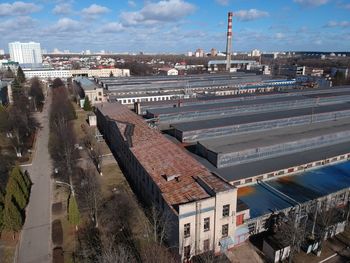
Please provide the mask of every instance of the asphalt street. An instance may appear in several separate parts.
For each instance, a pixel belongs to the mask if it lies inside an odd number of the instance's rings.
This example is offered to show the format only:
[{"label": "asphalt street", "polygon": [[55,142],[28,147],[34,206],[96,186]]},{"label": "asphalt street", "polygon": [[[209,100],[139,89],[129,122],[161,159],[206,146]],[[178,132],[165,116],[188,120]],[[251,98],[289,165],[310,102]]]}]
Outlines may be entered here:
[{"label": "asphalt street", "polygon": [[17,253],[17,263],[42,263],[51,262],[51,208],[52,186],[52,181],[50,176],[52,172],[52,167],[51,160],[48,149],[49,129],[49,109],[51,105],[51,96],[48,96],[42,113],[37,113],[36,117],[42,126],[37,136],[36,146],[31,166],[24,167],[30,174],[33,184],[30,199],[26,211],[26,218],[19,245]]}]

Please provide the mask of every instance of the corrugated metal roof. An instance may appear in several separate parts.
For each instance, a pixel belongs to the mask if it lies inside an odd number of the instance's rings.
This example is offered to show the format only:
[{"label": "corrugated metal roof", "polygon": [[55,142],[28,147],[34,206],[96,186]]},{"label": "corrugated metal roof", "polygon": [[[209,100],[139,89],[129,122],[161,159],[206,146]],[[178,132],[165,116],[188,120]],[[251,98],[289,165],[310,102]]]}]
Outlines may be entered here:
[{"label": "corrugated metal roof", "polygon": [[[322,168],[313,170],[297,175],[284,177],[267,181],[268,184],[300,203],[302,203],[350,187],[350,162],[346,162],[328,166]],[[252,218],[267,214],[273,211],[284,209],[292,206],[288,201],[272,191],[267,189],[262,183],[262,185],[258,185],[243,187],[238,190],[238,197],[248,205],[250,209],[250,214]]]},{"label": "corrugated metal roof", "polygon": [[302,165],[308,163],[326,159],[332,157],[350,152],[350,141],[337,144],[333,145],[291,154],[281,156],[262,160],[255,161],[218,169],[208,161],[205,159],[196,155],[192,155],[210,170],[214,172],[226,180],[230,182],[252,177],[284,169],[291,167]]},{"label": "corrugated metal roof", "polygon": [[329,112],[333,112],[345,110],[350,110],[350,103],[343,103],[341,104],[320,106],[318,107],[313,107],[298,109],[286,110],[273,112],[269,112],[260,114],[255,114],[225,118],[197,121],[183,123],[179,123],[171,125],[173,127],[178,130],[183,132],[215,128],[241,124],[259,122],[268,120],[289,118],[297,116],[316,114]]},{"label": "corrugated metal roof", "polygon": [[198,142],[200,144],[210,151],[217,153],[226,153],[237,152],[249,149],[253,149],[272,145],[301,140],[338,132],[350,130],[350,118],[343,119],[340,119],[336,121],[331,121],[315,123],[306,125],[283,128],[272,130],[268,132],[260,132],[222,137],[208,140],[202,140]]}]

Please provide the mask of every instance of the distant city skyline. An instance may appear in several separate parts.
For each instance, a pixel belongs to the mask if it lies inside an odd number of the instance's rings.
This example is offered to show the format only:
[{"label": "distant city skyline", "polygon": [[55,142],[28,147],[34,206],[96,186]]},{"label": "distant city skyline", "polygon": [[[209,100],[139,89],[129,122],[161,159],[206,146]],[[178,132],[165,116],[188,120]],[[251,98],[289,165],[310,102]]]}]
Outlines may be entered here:
[{"label": "distant city skyline", "polygon": [[51,51],[55,48],[77,52],[84,50],[98,51],[103,50],[119,53],[132,52],[136,53],[140,51],[148,53],[185,53],[202,47],[207,53],[213,47],[220,51],[225,51],[227,12],[234,11],[233,28],[233,51],[249,51],[256,48],[263,51],[350,51],[350,0],[288,0],[284,1],[272,0],[265,1],[221,0],[163,0],[145,1],[141,0],[109,1],[54,0],[12,1],[7,1],[0,4],[0,49],[4,49],[8,52],[8,43],[16,41],[26,42],[31,41],[40,42],[42,48]]}]

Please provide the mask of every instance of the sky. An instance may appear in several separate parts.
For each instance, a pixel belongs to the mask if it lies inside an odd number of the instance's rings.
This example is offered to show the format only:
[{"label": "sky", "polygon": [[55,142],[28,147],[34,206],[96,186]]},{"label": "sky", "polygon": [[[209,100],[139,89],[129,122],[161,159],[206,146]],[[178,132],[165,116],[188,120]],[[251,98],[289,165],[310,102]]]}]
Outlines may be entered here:
[{"label": "sky", "polygon": [[226,43],[227,12],[231,10],[234,14],[233,23],[233,51],[249,51],[256,48],[265,51],[350,51],[350,0],[98,0],[44,0],[18,1],[0,0],[0,49],[8,50],[8,43],[15,41],[33,41],[41,43],[41,48],[51,51],[55,48],[61,50],[80,51],[85,50],[98,51],[102,50],[116,52],[183,53],[200,48],[209,51],[212,47],[224,52]]}]

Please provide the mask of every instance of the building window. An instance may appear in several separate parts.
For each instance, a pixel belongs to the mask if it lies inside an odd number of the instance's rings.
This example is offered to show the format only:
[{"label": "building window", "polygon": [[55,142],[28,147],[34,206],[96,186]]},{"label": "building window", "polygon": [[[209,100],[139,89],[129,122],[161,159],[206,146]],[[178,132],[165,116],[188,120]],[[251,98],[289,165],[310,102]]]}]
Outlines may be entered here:
[{"label": "building window", "polygon": [[222,237],[227,237],[228,235],[228,226],[229,228],[228,224],[226,224],[222,226]]},{"label": "building window", "polygon": [[210,229],[210,218],[208,217],[206,218],[204,218],[204,231],[209,231]]},{"label": "building window", "polygon": [[190,258],[191,250],[191,249],[190,245],[186,246],[184,248],[184,256],[186,259]]},{"label": "building window", "polygon": [[101,96],[103,94],[100,92],[98,92],[98,95]]},{"label": "building window", "polygon": [[210,243],[209,239],[205,239],[207,240],[204,240],[203,245],[203,250],[205,251],[209,251],[210,249]]},{"label": "building window", "polygon": [[188,224],[184,224],[184,236],[185,238],[190,236],[190,223],[186,223]]},{"label": "building window", "polygon": [[230,205],[224,205],[223,208],[223,212],[222,213],[223,217],[225,217],[229,216],[230,209]]}]

